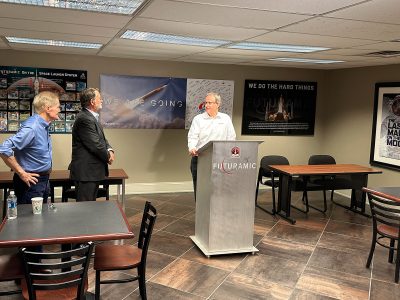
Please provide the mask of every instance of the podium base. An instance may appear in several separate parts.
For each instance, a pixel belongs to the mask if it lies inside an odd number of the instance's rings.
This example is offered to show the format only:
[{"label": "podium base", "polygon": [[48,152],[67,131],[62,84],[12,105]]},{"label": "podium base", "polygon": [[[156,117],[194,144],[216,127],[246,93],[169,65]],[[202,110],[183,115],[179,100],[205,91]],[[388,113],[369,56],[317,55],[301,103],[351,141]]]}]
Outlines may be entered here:
[{"label": "podium base", "polygon": [[253,246],[249,247],[250,248],[232,249],[228,249],[211,251],[207,250],[205,246],[195,237],[197,236],[190,236],[191,239],[196,245],[208,258],[213,255],[231,254],[244,253],[250,253],[254,254],[259,251],[258,249]]}]

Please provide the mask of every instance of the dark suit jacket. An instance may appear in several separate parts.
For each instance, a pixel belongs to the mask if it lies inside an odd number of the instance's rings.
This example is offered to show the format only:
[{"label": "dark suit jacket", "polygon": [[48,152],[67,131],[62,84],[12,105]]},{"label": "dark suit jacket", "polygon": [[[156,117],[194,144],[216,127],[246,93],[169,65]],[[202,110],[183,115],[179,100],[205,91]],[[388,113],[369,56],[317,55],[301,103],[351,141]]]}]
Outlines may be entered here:
[{"label": "dark suit jacket", "polygon": [[109,155],[108,151],[111,147],[106,139],[102,128],[93,115],[87,109],[83,109],[77,116],[73,126],[72,135],[72,159],[69,167],[70,171],[70,178],[75,181],[102,181],[108,174],[108,165]]}]

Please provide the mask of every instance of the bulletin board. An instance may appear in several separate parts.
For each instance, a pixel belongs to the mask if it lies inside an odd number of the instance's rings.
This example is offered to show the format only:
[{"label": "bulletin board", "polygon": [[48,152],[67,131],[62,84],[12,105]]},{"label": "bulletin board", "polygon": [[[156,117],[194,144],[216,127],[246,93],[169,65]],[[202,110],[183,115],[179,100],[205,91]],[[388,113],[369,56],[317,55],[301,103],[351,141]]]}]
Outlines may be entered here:
[{"label": "bulletin board", "polygon": [[0,133],[5,133],[16,132],[24,121],[30,117],[33,113],[32,103],[34,98],[39,92],[46,91],[50,91],[58,94],[60,98],[61,110],[59,114],[59,119],[51,123],[49,131],[52,133],[70,133],[77,114],[80,110],[79,92],[86,88],[87,84],[87,72],[80,70],[55,69],[24,67],[0,66]]}]

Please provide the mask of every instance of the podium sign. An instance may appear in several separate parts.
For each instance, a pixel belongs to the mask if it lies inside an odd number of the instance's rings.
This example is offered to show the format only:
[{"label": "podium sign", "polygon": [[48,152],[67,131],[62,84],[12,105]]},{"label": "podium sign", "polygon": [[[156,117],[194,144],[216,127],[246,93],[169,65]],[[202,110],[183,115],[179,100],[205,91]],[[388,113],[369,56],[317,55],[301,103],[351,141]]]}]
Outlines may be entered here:
[{"label": "podium sign", "polygon": [[254,199],[257,177],[258,141],[211,141],[199,150],[197,174],[197,192],[195,230],[195,236],[191,236],[192,240],[202,251],[207,256],[220,254],[254,252],[258,251],[253,245],[254,216],[255,206]]}]

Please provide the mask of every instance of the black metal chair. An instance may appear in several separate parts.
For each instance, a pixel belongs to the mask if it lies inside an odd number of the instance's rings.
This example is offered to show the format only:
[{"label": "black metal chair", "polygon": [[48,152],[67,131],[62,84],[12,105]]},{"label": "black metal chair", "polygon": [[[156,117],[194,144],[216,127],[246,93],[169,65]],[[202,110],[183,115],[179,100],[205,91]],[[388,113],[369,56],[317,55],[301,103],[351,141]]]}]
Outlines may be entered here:
[{"label": "black metal chair", "polygon": [[[62,202],[68,202],[68,199],[76,199],[77,197],[75,188],[71,185],[67,186],[63,186],[62,189]],[[110,199],[109,189],[109,185],[103,184],[101,188],[100,186],[97,193],[97,198],[100,198],[105,197],[107,201],[108,200]]]},{"label": "black metal chair", "polygon": [[[157,215],[156,209],[152,206],[150,202],[146,202],[143,214],[137,246],[127,245],[121,245],[105,244],[97,245],[95,250],[94,269],[96,272],[95,299],[100,299],[100,285],[104,284],[123,283],[139,280],[139,289],[142,300],[147,299],[145,282],[146,282],[145,276],[147,255],[152,232]],[[117,279],[101,280],[101,272],[106,271],[115,271],[133,269],[137,268],[138,275],[133,277],[129,277],[121,279]]]},{"label": "black metal chair", "polygon": [[21,249],[25,271],[25,280],[22,281],[22,290],[24,299],[36,300],[43,299],[55,299],[59,300],[68,299],[85,299],[85,295],[88,285],[88,279],[87,275],[90,260],[93,249],[93,243],[89,242],[76,249],[66,251],[54,252],[37,252],[29,251],[25,248]]},{"label": "black metal chair", "polygon": [[[19,253],[6,254],[0,255],[0,282],[5,282],[18,281],[24,278],[24,270],[23,266],[22,259]],[[0,296],[6,296],[15,294],[19,294],[22,292],[21,289],[15,289],[6,291],[4,290],[0,291]]]},{"label": "black metal chair", "polygon": [[[255,206],[272,215],[276,214],[276,205],[275,188],[279,187],[279,177],[276,177],[274,171],[268,165],[289,165],[289,161],[286,157],[278,155],[268,155],[261,158],[256,189],[255,200]],[[258,193],[260,184],[268,186],[272,188],[272,212],[266,209],[258,204]],[[298,178],[293,180],[293,190],[299,191],[303,191],[303,201],[309,202],[305,198],[307,195],[303,188],[304,184],[302,178]],[[293,206],[294,208],[298,209],[297,207]]]},{"label": "black metal chair", "polygon": [[[395,251],[396,253],[395,264],[395,282],[399,283],[400,261],[400,202],[391,200],[379,195],[375,194],[372,192],[367,192],[369,202],[373,221],[373,233],[370,251],[367,261],[366,266],[368,268],[370,267],[376,243],[390,250],[388,260],[392,264]],[[384,240],[389,240],[389,244],[384,242]]]}]

